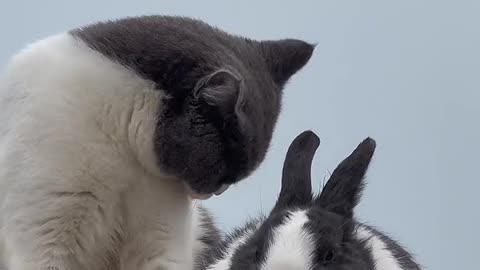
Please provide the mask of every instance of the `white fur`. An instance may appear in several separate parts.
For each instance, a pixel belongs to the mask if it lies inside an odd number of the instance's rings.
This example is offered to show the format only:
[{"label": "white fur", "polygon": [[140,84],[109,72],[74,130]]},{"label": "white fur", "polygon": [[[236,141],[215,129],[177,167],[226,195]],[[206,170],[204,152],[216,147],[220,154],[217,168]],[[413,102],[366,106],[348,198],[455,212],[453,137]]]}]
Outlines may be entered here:
[{"label": "white fur", "polygon": [[361,225],[358,225],[355,236],[360,240],[365,241],[368,246],[370,247],[375,265],[377,265],[375,269],[382,270],[403,270],[393,255],[387,247],[383,240],[373,233],[368,229]]},{"label": "white fur", "polygon": [[302,210],[291,213],[290,219],[285,223],[276,228],[273,234],[273,242],[267,254],[265,262],[261,269],[264,270],[280,270],[303,269],[307,270],[313,268],[311,254],[313,254],[314,248],[315,246],[311,237],[304,227],[304,225],[309,221],[306,211]]},{"label": "white fur", "polygon": [[155,118],[163,93],[153,89],[153,84],[138,77],[135,73],[89,49],[86,45],[67,34],[60,34],[32,44],[12,59],[0,84],[0,250],[9,270],[57,269],[62,270],[93,269],[98,270],[111,269],[119,264],[119,270],[188,269],[192,267],[191,253],[193,242],[191,235],[191,203],[181,181],[164,176],[154,163],[152,140]]}]

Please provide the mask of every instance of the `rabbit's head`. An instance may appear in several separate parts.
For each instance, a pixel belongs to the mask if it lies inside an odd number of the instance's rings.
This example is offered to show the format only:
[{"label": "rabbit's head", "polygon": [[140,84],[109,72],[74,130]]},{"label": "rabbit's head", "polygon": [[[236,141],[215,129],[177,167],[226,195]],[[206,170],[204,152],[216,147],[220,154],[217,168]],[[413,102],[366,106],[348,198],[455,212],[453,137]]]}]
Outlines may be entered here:
[{"label": "rabbit's head", "polygon": [[267,218],[238,241],[239,243],[231,258],[230,269],[239,270],[299,270],[340,269],[350,270],[375,269],[371,254],[362,241],[356,235],[357,224],[353,218],[353,211],[361,196],[362,189],[364,185],[363,179],[375,150],[375,141],[369,138],[365,140],[344,160],[336,168],[320,194],[314,197],[312,193],[311,182],[311,166],[314,154],[320,143],[319,139],[313,132],[307,131],[298,136],[290,146],[284,163],[282,181],[282,187],[276,204]]}]

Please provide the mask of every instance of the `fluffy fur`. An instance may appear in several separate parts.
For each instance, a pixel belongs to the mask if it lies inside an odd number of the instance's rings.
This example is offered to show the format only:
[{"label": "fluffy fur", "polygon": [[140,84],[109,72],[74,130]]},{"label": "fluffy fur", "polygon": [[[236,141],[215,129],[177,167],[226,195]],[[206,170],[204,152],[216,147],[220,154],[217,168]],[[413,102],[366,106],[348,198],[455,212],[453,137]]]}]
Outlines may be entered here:
[{"label": "fluffy fur", "polygon": [[359,145],[353,153],[338,165],[320,194],[313,199],[311,191],[310,169],[315,151],[319,145],[319,138],[311,132],[304,132],[296,138],[289,148],[285,161],[283,172],[282,187],[277,203],[269,215],[247,224],[246,229],[239,229],[217,249],[217,259],[210,265],[199,269],[216,270],[239,270],[243,269],[260,270],[283,270],[306,269],[312,270],[329,269],[360,270],[419,270],[420,268],[409,253],[396,242],[376,229],[355,220],[353,216],[354,208],[360,199],[364,181],[364,177],[375,149],[375,142],[371,139],[367,139]]},{"label": "fluffy fur", "polygon": [[303,66],[311,56],[314,47],[304,42],[292,40],[264,43],[233,36],[198,21],[184,18],[152,16],[101,23],[47,38],[30,45],[11,60],[0,83],[0,247],[3,262],[9,270],[150,269],[191,269],[195,263],[193,256],[204,251],[209,244],[214,245],[196,223],[207,222],[199,207],[193,207],[191,196],[200,197],[225,190],[225,186],[237,182],[255,169],[265,155],[280,107],[281,91],[286,80]]}]

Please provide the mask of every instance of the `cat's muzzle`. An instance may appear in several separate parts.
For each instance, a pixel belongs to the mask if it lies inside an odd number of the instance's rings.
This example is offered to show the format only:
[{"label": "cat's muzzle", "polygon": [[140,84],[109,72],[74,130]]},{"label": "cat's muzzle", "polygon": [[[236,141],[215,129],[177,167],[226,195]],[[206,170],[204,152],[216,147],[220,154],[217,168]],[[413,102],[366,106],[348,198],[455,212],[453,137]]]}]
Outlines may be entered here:
[{"label": "cat's muzzle", "polygon": [[202,194],[197,193],[193,191],[189,188],[189,194],[192,199],[202,200],[206,200],[210,198],[214,195],[219,196],[225,192],[231,185],[229,184],[223,184],[218,190],[212,193]]}]

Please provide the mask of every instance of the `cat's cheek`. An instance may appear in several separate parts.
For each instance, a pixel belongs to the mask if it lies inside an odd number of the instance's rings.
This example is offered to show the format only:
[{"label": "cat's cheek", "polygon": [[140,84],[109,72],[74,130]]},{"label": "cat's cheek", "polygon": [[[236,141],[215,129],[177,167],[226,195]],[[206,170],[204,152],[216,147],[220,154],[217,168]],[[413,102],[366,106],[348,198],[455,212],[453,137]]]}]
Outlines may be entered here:
[{"label": "cat's cheek", "polygon": [[209,193],[203,194],[195,192],[186,182],[185,185],[185,189],[187,193],[189,198],[192,200],[206,200],[210,198],[214,195],[213,193]]}]

